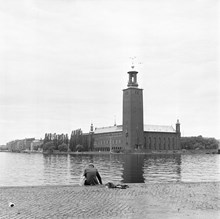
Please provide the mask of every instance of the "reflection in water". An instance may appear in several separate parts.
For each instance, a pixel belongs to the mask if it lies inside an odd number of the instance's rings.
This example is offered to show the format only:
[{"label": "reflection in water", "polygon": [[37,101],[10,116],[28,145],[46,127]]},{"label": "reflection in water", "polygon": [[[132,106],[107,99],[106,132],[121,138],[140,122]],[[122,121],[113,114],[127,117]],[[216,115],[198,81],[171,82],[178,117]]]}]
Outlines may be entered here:
[{"label": "reflection in water", "polygon": [[53,155],[31,154],[25,154],[1,152],[0,155],[0,186],[54,185],[65,185],[78,184],[80,176],[88,163],[92,162],[99,171],[104,183],[110,182],[117,183],[123,182],[126,183],[146,183],[175,182],[179,181],[184,182],[220,181],[220,170],[219,166],[220,160],[220,155],[205,154],[201,155],[135,155],[113,154],[101,155],[103,154],[93,155]]},{"label": "reflection in water", "polygon": [[142,155],[124,155],[123,164],[123,171],[122,178],[123,178],[122,182],[127,183],[144,183],[144,178],[143,173],[144,173],[143,169],[144,165],[144,156]]},{"label": "reflection in water", "polygon": [[181,175],[181,155],[125,155],[123,161],[123,172],[122,176],[123,180],[121,180],[125,183],[133,183],[156,182],[180,181]]},{"label": "reflection in water", "polygon": [[144,167],[144,174],[145,182],[163,182],[180,181],[181,177],[181,155],[150,155],[152,156],[148,156],[145,160]]}]

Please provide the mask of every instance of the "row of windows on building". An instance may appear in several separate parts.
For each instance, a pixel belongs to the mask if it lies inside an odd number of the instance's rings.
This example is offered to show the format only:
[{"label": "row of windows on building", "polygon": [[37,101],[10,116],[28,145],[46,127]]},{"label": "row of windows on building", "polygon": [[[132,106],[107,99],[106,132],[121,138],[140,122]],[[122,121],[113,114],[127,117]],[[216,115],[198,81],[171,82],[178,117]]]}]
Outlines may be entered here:
[{"label": "row of windows on building", "polygon": [[[144,146],[147,150],[147,148],[151,150],[158,149],[162,150],[165,149],[174,149],[176,146],[176,141],[175,137],[145,137],[145,141]],[[118,145],[122,144],[122,139],[101,139],[97,140],[97,138],[94,143],[94,146],[98,149],[96,149],[98,152],[99,148],[103,148],[104,149],[100,151],[107,151],[111,150],[109,149],[110,147],[106,147],[104,146],[110,145],[114,145],[111,147],[114,151],[118,149],[113,149],[114,148],[118,147]]]},{"label": "row of windows on building", "polygon": [[109,145],[111,143],[112,144],[116,144],[114,145],[118,144],[121,144],[122,142],[122,140],[120,139],[111,139],[105,140],[107,139],[103,139],[101,140],[95,140],[94,146],[95,145]]},{"label": "row of windows on building", "polygon": [[[158,137],[159,138],[155,137],[149,137],[148,139],[148,143],[149,149],[155,149],[158,144],[160,150],[161,149],[165,149],[167,145],[168,149],[174,148],[176,144],[175,143],[175,138],[173,137],[167,137],[169,138],[162,137],[164,138]],[[145,148],[147,144],[146,140],[147,140],[145,136]]]},{"label": "row of windows on building", "polygon": [[[110,151],[110,147],[98,147],[93,150],[97,151]],[[122,147],[117,146],[115,147],[111,147],[111,150],[114,151],[118,151],[118,152],[122,150]]]}]

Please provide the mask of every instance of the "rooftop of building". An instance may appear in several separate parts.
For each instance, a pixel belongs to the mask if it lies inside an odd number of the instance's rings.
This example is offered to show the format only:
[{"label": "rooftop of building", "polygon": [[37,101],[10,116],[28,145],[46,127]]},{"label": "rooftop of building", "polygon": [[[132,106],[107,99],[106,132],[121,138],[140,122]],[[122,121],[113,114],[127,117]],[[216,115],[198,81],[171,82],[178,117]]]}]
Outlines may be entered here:
[{"label": "rooftop of building", "polygon": [[[147,132],[160,132],[171,133],[175,133],[176,131],[172,126],[158,125],[144,125],[144,131]],[[94,134],[111,133],[118,132],[122,132],[122,125],[118,125],[114,126],[104,127],[99,128],[95,128],[94,133]]]},{"label": "rooftop of building", "polygon": [[149,132],[164,132],[175,133],[176,131],[172,126],[162,125],[144,125],[144,131]]},{"label": "rooftop of building", "polygon": [[108,133],[117,132],[121,132],[122,130],[122,125],[117,125],[113,126],[105,127],[95,128],[94,133],[95,134]]}]

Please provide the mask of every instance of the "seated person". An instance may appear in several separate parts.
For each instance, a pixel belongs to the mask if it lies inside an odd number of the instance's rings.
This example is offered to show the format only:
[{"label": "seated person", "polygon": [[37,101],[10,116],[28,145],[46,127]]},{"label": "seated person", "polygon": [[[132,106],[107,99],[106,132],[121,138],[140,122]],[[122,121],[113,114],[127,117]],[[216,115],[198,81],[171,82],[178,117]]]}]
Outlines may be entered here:
[{"label": "seated person", "polygon": [[[89,164],[87,168],[84,170],[84,174],[82,175],[84,175],[86,179],[84,185],[96,185],[100,183],[101,184],[102,184],[102,180],[100,175],[98,171],[94,166],[93,164]],[[98,177],[98,181],[97,179]]]}]

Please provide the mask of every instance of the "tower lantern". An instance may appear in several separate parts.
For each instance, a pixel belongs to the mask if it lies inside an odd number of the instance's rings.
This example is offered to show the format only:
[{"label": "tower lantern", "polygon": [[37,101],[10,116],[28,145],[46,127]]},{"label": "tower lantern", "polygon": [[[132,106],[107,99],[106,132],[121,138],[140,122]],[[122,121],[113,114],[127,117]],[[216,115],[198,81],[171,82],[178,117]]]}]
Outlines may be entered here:
[{"label": "tower lantern", "polygon": [[128,72],[129,76],[129,77],[128,85],[126,86],[131,87],[138,87],[137,78],[137,76],[138,72],[133,70]]},{"label": "tower lantern", "polygon": [[178,118],[176,125],[176,133],[178,133],[180,135],[181,134],[180,129],[180,123]]},{"label": "tower lantern", "polygon": [[91,123],[90,128],[90,133],[94,132],[93,123]]}]

